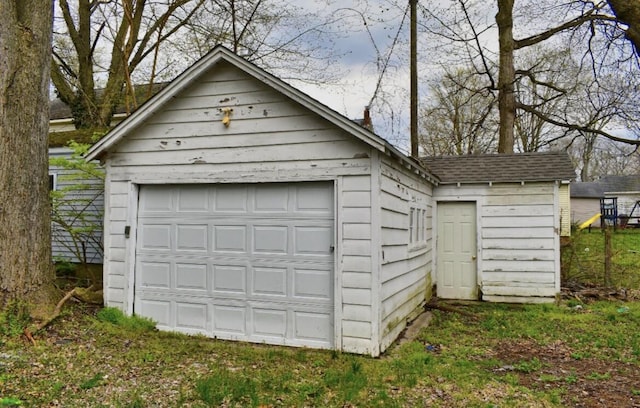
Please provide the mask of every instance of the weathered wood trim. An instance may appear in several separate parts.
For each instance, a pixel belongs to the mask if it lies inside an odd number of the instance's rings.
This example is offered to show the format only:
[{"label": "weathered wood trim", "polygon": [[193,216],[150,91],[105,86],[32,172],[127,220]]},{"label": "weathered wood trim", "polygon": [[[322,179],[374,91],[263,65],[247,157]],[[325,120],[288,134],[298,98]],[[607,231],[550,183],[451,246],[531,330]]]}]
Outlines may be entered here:
[{"label": "weathered wood trim", "polygon": [[336,350],[343,350],[343,339],[342,322],[345,317],[345,312],[343,309],[343,279],[342,258],[344,254],[344,249],[342,244],[344,241],[342,225],[344,221],[344,217],[342,199],[342,194],[344,186],[344,181],[342,177],[337,177],[334,182],[334,229],[335,233],[334,254],[334,344]]},{"label": "weathered wood trim", "polygon": [[110,217],[110,211],[112,203],[110,172],[105,169],[106,172],[105,177],[105,182],[104,201],[105,209],[103,213],[103,246],[104,250],[103,257],[103,302],[104,306],[110,306],[109,291],[109,279],[111,271],[111,251],[113,236],[105,231],[109,231]]},{"label": "weathered wood trim", "polygon": [[372,351],[372,356],[377,357],[382,351],[380,347],[382,320],[381,311],[381,294],[382,290],[381,273],[381,250],[381,205],[380,201],[381,181],[381,154],[373,149],[371,149],[372,162],[371,165],[371,182],[370,186],[371,208],[372,213],[371,222],[372,238],[371,243],[372,249],[371,260],[372,296],[373,300],[372,305],[372,343],[375,347]]},{"label": "weathered wood trim", "polygon": [[139,185],[134,183],[128,183],[128,217],[127,222],[130,229],[130,233],[129,238],[125,237],[126,249],[125,267],[126,279],[127,284],[126,289],[127,296],[126,303],[126,314],[131,316],[134,312],[135,274],[136,252],[138,213]]},{"label": "weathered wood trim", "polygon": [[562,208],[560,200],[560,188],[559,183],[555,182],[554,185],[554,205],[555,209],[554,214],[554,218],[559,226],[555,229],[554,240],[554,244],[555,260],[554,264],[555,278],[555,294],[559,293],[561,289],[561,265],[560,238],[562,231],[562,221],[561,214]]}]

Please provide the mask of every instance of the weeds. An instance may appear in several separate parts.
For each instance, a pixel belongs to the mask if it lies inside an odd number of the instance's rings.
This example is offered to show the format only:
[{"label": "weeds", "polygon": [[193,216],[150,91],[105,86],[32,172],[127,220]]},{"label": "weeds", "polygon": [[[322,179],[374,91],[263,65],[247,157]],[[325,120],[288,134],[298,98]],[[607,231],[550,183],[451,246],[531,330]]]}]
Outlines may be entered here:
[{"label": "weeds", "polygon": [[11,300],[4,309],[4,311],[0,312],[0,335],[4,336],[13,337],[20,336],[31,322],[30,312],[28,306],[25,302],[17,300]]},{"label": "weeds", "polygon": [[239,404],[243,406],[250,406],[254,407],[258,405],[258,399],[257,388],[254,380],[248,377],[224,370],[214,375],[211,375],[197,381],[195,387],[196,394],[200,400],[210,407],[217,407],[226,404]]},{"label": "weeds", "polygon": [[79,385],[80,389],[86,390],[89,389],[96,387],[100,384],[104,377],[102,373],[100,373],[95,374],[95,375],[83,382]]},{"label": "weeds", "polygon": [[121,327],[127,330],[143,332],[150,331],[155,329],[155,322],[148,318],[135,315],[131,316],[126,316],[120,309],[112,307],[105,307],[98,312],[97,319],[102,322],[110,323],[113,325]]}]

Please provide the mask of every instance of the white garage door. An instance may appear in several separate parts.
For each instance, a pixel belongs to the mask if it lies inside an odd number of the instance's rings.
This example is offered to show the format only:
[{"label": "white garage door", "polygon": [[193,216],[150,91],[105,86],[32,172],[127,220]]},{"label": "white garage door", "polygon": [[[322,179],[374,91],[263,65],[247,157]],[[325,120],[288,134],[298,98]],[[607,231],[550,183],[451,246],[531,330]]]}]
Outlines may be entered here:
[{"label": "white garage door", "polygon": [[134,308],[136,313],[154,319],[160,328],[223,338],[259,342],[330,348],[334,343],[333,314],[333,206],[333,183],[309,183],[233,185],[194,185],[144,186],[140,188],[139,201]]}]

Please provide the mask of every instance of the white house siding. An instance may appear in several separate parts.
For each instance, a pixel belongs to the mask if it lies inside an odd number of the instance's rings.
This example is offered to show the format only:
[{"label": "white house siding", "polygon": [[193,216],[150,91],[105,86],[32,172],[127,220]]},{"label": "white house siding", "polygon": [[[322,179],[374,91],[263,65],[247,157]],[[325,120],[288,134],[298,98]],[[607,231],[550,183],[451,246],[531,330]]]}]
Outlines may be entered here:
[{"label": "white house siding", "polygon": [[[83,245],[87,263],[94,264],[102,264],[102,250],[99,244],[102,239],[102,211],[104,207],[104,199],[102,188],[95,184],[100,180],[82,180],[74,176],[75,171],[56,166],[49,165],[49,175],[53,175],[55,180],[55,189],[60,190],[80,184],[88,185],[87,188],[67,191],[65,196],[70,204],[61,206],[60,211],[83,212],[88,222],[94,222],[96,229],[91,238],[81,242],[74,242],[69,233],[59,224],[55,222],[52,223],[52,255],[76,263],[83,262],[76,255],[75,245],[78,245],[78,250],[81,254]],[[49,158],[70,158],[73,152],[67,148],[50,148],[49,153]],[[72,224],[74,218],[70,217],[65,221]],[[75,222],[76,227],[80,226]]]},{"label": "white house siding", "polygon": [[353,352],[363,352],[367,354],[375,354],[375,338],[373,342],[375,316],[372,307],[373,301],[376,295],[372,268],[374,267],[372,255],[372,211],[371,207],[372,195],[372,178],[370,175],[346,176],[340,180],[339,187],[342,198],[339,211],[338,219],[342,221],[339,230],[343,237],[338,236],[338,241],[342,242],[340,266],[342,271],[340,275],[342,291],[342,347],[344,351]]},{"label": "white house siding", "polygon": [[478,259],[477,263],[479,283],[483,300],[490,301],[519,302],[543,302],[552,301],[560,289],[559,240],[559,208],[558,185],[552,183],[541,183],[510,184],[446,186],[439,186],[434,193],[434,201],[469,201],[476,202],[478,225]]},{"label": "white house siding", "polygon": [[[618,215],[623,215],[636,217],[640,216],[640,208],[636,208],[634,213],[631,214],[635,205],[640,199],[640,192],[631,191],[631,192],[610,192],[605,193],[605,197],[617,197]],[[638,224],[640,220],[638,218],[634,218],[628,221],[631,224]]]},{"label": "white house siding", "polygon": [[561,236],[571,236],[571,212],[570,191],[570,187],[568,183],[566,184],[561,184],[559,187],[560,213],[560,217],[561,227],[560,225]]},{"label": "white house siding", "polygon": [[[381,286],[380,291],[381,309],[380,313],[381,349],[384,350],[406,326],[407,320],[430,296],[432,284],[431,278],[432,260],[432,204],[431,199],[432,187],[422,179],[398,165],[388,158],[384,156],[380,169],[380,259],[381,266],[380,277]],[[421,211],[420,238],[411,243],[409,238],[410,214],[411,208]]]},{"label": "white house siding", "polygon": [[[275,92],[262,83],[229,66],[219,64],[214,71],[180,94],[110,151],[107,158],[107,236],[105,240],[106,304],[132,311],[133,290],[130,283],[133,272],[138,185],[150,184],[245,183],[333,180],[336,186],[337,216],[335,316],[337,321],[336,348],[352,352],[376,355],[372,305],[377,285],[372,283],[371,224],[371,172],[373,149]],[[228,128],[222,124],[222,108],[233,108]],[[129,239],[124,233],[127,226],[131,229]]]}]

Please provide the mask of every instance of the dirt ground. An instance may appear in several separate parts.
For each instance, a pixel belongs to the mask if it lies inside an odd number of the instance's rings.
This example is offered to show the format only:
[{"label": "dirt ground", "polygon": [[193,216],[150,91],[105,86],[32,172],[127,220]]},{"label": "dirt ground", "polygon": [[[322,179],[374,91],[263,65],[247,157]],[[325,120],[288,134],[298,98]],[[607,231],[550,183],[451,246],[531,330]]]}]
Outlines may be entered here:
[{"label": "dirt ground", "polygon": [[[497,369],[505,374],[510,373],[518,376],[520,384],[528,388],[535,390],[563,389],[565,398],[563,402],[568,406],[581,408],[602,407],[640,407],[640,369],[637,365],[625,363],[617,363],[613,365],[608,362],[588,358],[578,359],[571,356],[576,352],[569,345],[559,342],[542,347],[530,341],[502,342],[495,350],[496,355],[507,364]],[[508,364],[524,361],[530,361],[536,358],[541,364],[541,368],[526,373]]]}]

